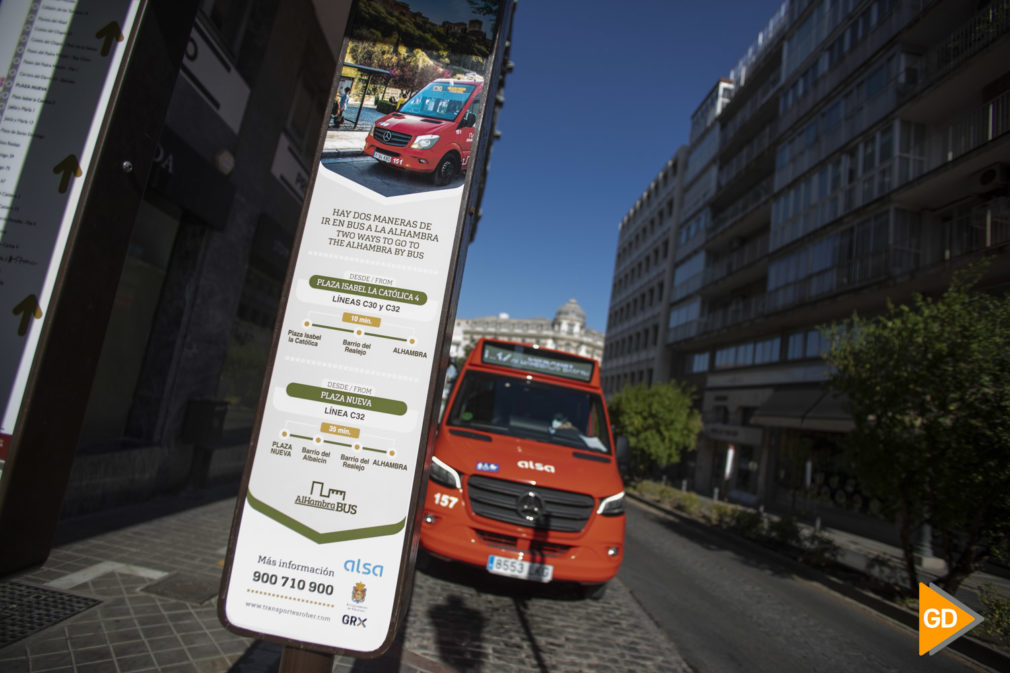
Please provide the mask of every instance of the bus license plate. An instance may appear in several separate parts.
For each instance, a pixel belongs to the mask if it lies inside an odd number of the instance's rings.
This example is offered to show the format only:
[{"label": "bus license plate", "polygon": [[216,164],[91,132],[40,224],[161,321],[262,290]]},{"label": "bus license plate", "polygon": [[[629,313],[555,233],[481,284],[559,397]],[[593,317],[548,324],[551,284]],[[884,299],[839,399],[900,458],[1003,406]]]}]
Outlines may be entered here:
[{"label": "bus license plate", "polygon": [[491,555],[488,559],[487,569],[490,573],[505,576],[533,581],[551,582],[553,574],[553,565],[539,564],[510,558]]},{"label": "bus license plate", "polygon": [[373,157],[378,160],[387,163],[391,163],[392,157],[388,155],[382,153],[378,151],[373,151]]}]

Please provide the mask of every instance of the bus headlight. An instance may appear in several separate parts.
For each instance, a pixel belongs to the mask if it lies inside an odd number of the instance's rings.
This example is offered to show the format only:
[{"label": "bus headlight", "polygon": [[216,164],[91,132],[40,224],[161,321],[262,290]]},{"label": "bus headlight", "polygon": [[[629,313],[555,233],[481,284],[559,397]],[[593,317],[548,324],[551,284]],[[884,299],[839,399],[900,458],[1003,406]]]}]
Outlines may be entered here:
[{"label": "bus headlight", "polygon": [[459,474],[452,468],[436,457],[433,456],[430,471],[429,478],[437,484],[450,488],[461,489],[461,482]]},{"label": "bus headlight", "polygon": [[438,134],[431,134],[429,135],[421,135],[416,137],[410,146],[413,149],[418,149],[423,150],[431,148],[436,144],[440,137]]},{"label": "bus headlight", "polygon": [[601,499],[600,504],[597,510],[597,514],[605,516],[616,516],[624,514],[625,510],[625,494],[622,490],[620,493],[606,498]]}]

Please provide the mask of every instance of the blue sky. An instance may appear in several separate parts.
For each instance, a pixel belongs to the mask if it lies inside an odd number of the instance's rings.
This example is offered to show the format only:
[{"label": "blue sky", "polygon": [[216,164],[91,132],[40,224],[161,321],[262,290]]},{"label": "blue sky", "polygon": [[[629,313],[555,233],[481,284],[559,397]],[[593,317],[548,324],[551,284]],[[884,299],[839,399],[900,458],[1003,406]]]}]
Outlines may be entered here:
[{"label": "blue sky", "polygon": [[481,221],[474,243],[469,247],[457,318],[474,318],[506,312],[514,318],[553,317],[557,309],[574,296],[586,311],[588,327],[605,331],[619,222],[678,147],[688,141],[689,117],[720,76],[727,76],[780,5],[782,0],[626,0],[620,3],[588,3],[583,0],[520,0],[516,9],[511,56],[516,68],[506,80],[506,103],[498,118],[502,136],[493,146]]}]

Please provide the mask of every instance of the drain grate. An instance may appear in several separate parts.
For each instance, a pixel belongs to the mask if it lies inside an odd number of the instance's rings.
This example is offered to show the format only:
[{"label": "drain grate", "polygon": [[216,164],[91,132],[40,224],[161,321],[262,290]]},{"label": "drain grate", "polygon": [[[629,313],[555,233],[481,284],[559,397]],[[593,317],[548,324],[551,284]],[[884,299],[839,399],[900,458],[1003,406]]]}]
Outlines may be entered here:
[{"label": "drain grate", "polygon": [[84,597],[50,589],[13,582],[0,583],[0,648],[17,641],[101,603],[99,599]]}]

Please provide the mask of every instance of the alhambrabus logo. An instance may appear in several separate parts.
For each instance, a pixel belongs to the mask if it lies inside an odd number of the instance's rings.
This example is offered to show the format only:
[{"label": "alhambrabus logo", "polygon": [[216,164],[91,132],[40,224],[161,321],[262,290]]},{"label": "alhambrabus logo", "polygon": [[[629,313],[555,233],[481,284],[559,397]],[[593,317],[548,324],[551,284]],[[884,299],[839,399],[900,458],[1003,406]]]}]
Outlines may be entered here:
[{"label": "alhambrabus logo", "polygon": [[357,505],[346,502],[346,491],[332,488],[327,489],[322,481],[312,481],[308,495],[297,495],[293,504],[352,515],[357,515]]}]

